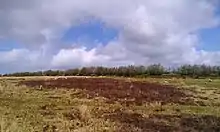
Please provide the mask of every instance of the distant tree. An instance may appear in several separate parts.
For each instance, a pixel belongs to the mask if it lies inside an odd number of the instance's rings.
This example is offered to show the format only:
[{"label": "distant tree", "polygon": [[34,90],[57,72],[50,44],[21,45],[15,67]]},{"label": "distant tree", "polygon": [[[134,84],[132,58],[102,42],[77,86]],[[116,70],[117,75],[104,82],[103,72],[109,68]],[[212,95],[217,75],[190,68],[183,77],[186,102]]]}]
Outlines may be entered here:
[{"label": "distant tree", "polygon": [[64,74],[66,76],[77,76],[79,74],[80,70],[76,68],[74,69],[70,69],[65,71]]},{"label": "distant tree", "polygon": [[82,76],[86,76],[87,74],[87,68],[85,67],[81,68],[79,71],[79,75]]},{"label": "distant tree", "polygon": [[95,74],[98,76],[103,76],[105,73],[104,69],[105,71],[104,67],[99,66],[99,68],[98,66],[95,70]]},{"label": "distant tree", "polygon": [[220,66],[218,66],[217,69],[217,75],[220,76]]},{"label": "distant tree", "polygon": [[174,75],[175,77],[176,75],[187,76],[196,78],[203,77],[215,77],[219,76],[220,78],[220,66],[197,65],[184,65],[174,68],[168,68],[168,69],[164,67],[160,64],[152,64],[154,65],[146,66],[132,66],[134,65],[115,67],[104,67],[100,66],[96,67],[84,67],[80,69],[76,68],[63,71],[59,70],[52,70],[33,72],[18,72],[9,74],[5,74],[2,76],[45,76],[43,75],[50,76],[74,76],[78,75],[85,76],[122,76],[127,77],[144,76],[148,75],[150,76],[154,75],[163,77],[165,76],[169,77]]},{"label": "distant tree", "polygon": [[147,67],[147,73],[150,75],[161,75],[165,73],[165,68],[160,64],[153,64],[155,65],[151,65]]},{"label": "distant tree", "polygon": [[54,76],[58,74],[58,72],[57,71],[47,70],[46,72],[45,70],[43,74],[47,76]]}]

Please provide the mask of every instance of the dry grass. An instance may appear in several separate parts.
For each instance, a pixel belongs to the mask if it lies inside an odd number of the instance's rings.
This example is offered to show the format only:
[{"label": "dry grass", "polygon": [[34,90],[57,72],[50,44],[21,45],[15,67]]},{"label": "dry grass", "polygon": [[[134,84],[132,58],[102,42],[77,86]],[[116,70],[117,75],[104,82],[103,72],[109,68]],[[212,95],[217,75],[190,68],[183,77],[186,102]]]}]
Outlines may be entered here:
[{"label": "dry grass", "polygon": [[[48,132],[52,131],[63,132],[96,132],[135,131],[182,131],[218,131],[220,124],[220,108],[218,104],[220,104],[219,96],[220,94],[219,90],[220,85],[219,80],[215,80],[209,84],[204,86],[201,80],[195,80],[173,79],[167,80],[166,84],[179,86],[179,88],[184,88],[186,93],[193,95],[194,100],[198,100],[198,105],[184,105],[172,103],[166,104],[161,104],[161,102],[147,103],[139,105],[132,104],[128,106],[125,104],[117,102],[109,104],[104,97],[86,98],[85,91],[78,89],[55,89],[51,90],[42,88],[43,89],[35,89],[24,86],[16,86],[16,83],[24,78],[0,78],[0,128],[1,132]],[[137,81],[146,81],[163,83],[166,79],[133,79]],[[32,77],[30,78],[25,78],[26,79],[36,79]],[[38,80],[43,78],[37,77]],[[190,125],[186,123],[190,121]]]}]

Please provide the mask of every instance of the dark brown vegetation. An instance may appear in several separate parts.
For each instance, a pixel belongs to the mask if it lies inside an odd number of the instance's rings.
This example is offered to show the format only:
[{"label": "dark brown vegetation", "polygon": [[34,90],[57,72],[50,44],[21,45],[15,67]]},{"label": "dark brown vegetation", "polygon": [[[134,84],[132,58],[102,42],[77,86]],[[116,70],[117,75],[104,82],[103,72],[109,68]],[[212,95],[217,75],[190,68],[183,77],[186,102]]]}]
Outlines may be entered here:
[{"label": "dark brown vegetation", "polygon": [[[219,132],[220,130],[220,118],[218,117],[206,115],[200,115],[202,116],[194,115],[187,115],[189,114],[181,115],[174,115],[154,114],[148,115],[148,117],[144,117],[143,115],[136,113],[132,113],[124,112],[119,110],[114,113],[104,116],[107,118],[114,121],[119,121],[122,125],[119,131],[122,132],[134,131],[149,132],[200,132]],[[135,128],[137,129],[135,131],[134,127]]]},{"label": "dark brown vegetation", "polygon": [[60,78],[58,79],[42,80],[22,81],[18,84],[21,85],[25,85],[31,87],[40,87],[53,89],[56,88],[65,88],[69,89],[74,88],[84,90],[87,94],[87,98],[102,97],[103,97],[107,99],[109,100],[107,101],[112,103],[116,101],[122,102],[127,104],[131,104],[133,103],[138,104],[142,104],[148,102],[159,102],[163,104],[171,103],[188,104],[192,104],[193,100],[189,99],[190,96],[185,94],[183,91],[172,86],[156,84],[155,83],[151,83],[135,81],[126,81],[121,79],[101,78],[69,78],[63,79],[65,78]]}]

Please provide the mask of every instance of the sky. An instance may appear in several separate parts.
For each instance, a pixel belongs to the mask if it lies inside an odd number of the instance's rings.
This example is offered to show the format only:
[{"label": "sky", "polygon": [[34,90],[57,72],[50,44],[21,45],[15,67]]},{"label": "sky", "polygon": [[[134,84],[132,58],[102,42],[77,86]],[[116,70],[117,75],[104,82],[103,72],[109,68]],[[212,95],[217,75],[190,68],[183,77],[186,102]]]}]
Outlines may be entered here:
[{"label": "sky", "polygon": [[220,2],[217,0],[167,0],[160,1],[150,0],[79,0],[0,0],[0,73],[6,73],[26,71],[34,71],[52,69],[65,69],[82,67],[87,66],[111,66],[134,65],[149,65],[155,63],[160,63],[166,66],[173,66],[185,64],[197,64],[220,65]]}]

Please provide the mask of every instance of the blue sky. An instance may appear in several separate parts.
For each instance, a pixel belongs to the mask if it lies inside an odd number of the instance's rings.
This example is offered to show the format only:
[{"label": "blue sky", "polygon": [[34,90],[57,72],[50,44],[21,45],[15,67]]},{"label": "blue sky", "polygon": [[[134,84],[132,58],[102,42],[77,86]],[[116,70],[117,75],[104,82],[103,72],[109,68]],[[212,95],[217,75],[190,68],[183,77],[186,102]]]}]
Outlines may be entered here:
[{"label": "blue sky", "polygon": [[1,47],[0,45],[0,51],[9,51],[13,49],[17,49],[22,48],[24,47],[16,41],[11,39],[0,39],[0,43]]},{"label": "blue sky", "polygon": [[207,50],[208,51],[220,51],[220,26],[217,27],[209,29],[205,29],[200,31],[200,32],[201,46],[200,44],[199,49]]},{"label": "blue sky", "polygon": [[[198,48],[203,50],[210,51],[220,51],[220,25],[217,26],[217,27],[206,29],[200,30],[199,35],[199,37],[201,41],[201,43]],[[218,16],[220,19],[220,7],[219,5],[217,10],[216,8],[216,14],[215,12],[216,16]]]},{"label": "blue sky", "polygon": [[115,39],[117,39],[118,34],[118,30],[114,29],[115,28],[108,27],[103,23],[99,22],[101,21],[94,20],[87,23],[83,23],[70,28],[71,29],[67,30],[62,39],[65,43],[66,42],[70,44],[73,43],[78,42],[83,45],[90,49],[97,46],[98,43],[105,45],[109,42]]}]

